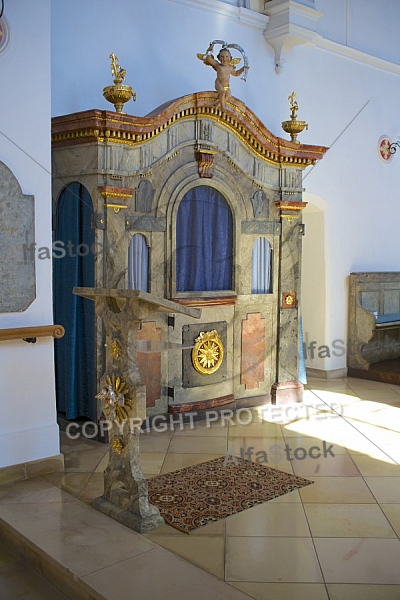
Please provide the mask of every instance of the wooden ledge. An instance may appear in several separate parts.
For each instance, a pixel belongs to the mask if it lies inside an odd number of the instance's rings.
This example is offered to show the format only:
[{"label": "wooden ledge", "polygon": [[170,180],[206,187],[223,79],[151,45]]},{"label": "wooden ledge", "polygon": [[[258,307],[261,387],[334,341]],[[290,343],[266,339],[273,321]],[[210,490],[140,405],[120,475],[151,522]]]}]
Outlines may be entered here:
[{"label": "wooden ledge", "polygon": [[63,326],[54,324],[56,325],[39,326],[16,328],[0,329],[0,341],[5,341],[21,339],[28,342],[34,343],[38,337],[53,337],[57,339],[61,338],[65,335],[65,330]]},{"label": "wooden ledge", "polygon": [[222,296],[220,297],[214,297],[180,298],[174,298],[173,301],[179,304],[190,307],[197,307],[204,308],[214,306],[235,305],[237,297],[235,296]]}]

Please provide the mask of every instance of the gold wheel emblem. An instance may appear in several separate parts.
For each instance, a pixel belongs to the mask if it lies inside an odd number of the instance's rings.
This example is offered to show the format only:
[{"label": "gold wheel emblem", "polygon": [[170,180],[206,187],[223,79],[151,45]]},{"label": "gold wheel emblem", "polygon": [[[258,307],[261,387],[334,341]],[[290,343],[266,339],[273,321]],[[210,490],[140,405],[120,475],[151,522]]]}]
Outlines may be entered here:
[{"label": "gold wheel emblem", "polygon": [[218,370],[222,363],[224,355],[224,350],[222,342],[217,331],[214,330],[210,332],[201,332],[199,336],[195,341],[195,345],[192,351],[192,359],[194,367],[199,373],[207,375],[214,373]]}]

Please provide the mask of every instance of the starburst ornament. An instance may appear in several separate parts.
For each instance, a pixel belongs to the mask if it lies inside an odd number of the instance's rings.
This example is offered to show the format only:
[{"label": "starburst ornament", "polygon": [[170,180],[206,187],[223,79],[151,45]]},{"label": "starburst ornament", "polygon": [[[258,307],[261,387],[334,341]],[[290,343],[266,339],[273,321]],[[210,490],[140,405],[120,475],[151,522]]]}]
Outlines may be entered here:
[{"label": "starburst ornament", "polygon": [[130,399],[124,397],[129,394],[129,390],[119,376],[112,375],[106,377],[105,387],[95,396],[102,402],[102,410],[107,419],[114,422],[117,421],[121,423],[130,416],[126,408],[133,408]]}]

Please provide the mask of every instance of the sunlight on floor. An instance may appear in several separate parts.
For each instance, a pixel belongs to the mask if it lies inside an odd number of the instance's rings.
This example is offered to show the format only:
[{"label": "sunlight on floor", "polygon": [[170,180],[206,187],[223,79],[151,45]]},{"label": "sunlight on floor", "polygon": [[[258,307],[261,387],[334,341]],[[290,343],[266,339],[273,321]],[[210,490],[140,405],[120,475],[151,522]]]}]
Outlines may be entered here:
[{"label": "sunlight on floor", "polygon": [[[303,404],[291,404],[283,406],[258,407],[255,412],[260,420],[281,425],[285,430],[324,440],[347,449],[351,453],[358,453],[392,464],[400,464],[400,388],[398,393],[389,386],[385,392],[383,402],[382,385],[378,388],[368,383],[364,385],[358,384],[356,393],[351,387],[342,387],[327,389],[328,382],[324,382],[319,386],[314,381],[311,387],[305,385]],[[367,399],[376,396],[375,400]],[[392,400],[392,405],[386,402]],[[378,397],[382,397],[382,402]]]}]

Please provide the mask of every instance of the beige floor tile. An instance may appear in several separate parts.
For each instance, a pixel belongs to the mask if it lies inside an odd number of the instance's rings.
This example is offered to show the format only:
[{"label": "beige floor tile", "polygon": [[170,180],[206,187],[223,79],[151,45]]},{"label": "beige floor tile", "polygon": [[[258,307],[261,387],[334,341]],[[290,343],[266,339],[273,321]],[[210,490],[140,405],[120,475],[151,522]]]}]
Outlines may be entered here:
[{"label": "beige floor tile", "polygon": [[196,465],[216,458],[220,458],[221,454],[194,454],[168,454],[162,467],[161,472],[162,474],[167,473],[184,468],[188,466]]},{"label": "beige floor tile", "polygon": [[244,408],[239,409],[233,416],[231,420],[236,424],[242,424],[246,425],[252,423],[262,423],[264,420],[263,416],[264,411],[268,410],[268,405],[261,406]]},{"label": "beige floor tile", "polygon": [[276,582],[322,583],[322,577],[314,547],[311,539],[307,538],[279,537],[226,537],[226,581]]},{"label": "beige floor tile", "polygon": [[400,503],[400,478],[396,477],[383,477],[379,476],[377,477],[365,477],[366,483],[374,496],[379,503]]},{"label": "beige floor tile", "polygon": [[352,418],[363,421],[365,420],[368,422],[373,421],[376,417],[378,413],[387,408],[387,405],[371,400],[359,400],[357,403],[353,403],[350,405],[343,407],[342,416]]},{"label": "beige floor tile", "polygon": [[21,536],[29,539],[33,536],[39,554],[46,553],[53,557],[55,561],[60,563],[75,575],[79,577],[108,566],[116,562],[126,560],[141,553],[145,553],[156,547],[151,541],[132,531],[123,525],[77,500],[65,503],[25,504],[22,511],[20,505],[2,505],[2,519]]},{"label": "beige floor tile", "polygon": [[174,435],[174,431],[179,430],[178,426],[174,430],[174,425],[169,423],[169,422],[162,418],[158,422],[157,419],[159,417],[154,417],[155,421],[153,422],[154,426],[150,427],[150,426],[146,428],[141,430],[141,438],[144,437],[161,437],[170,438]]},{"label": "beige floor tile", "polygon": [[354,378],[347,378],[347,385],[353,389],[362,389],[381,390],[392,389],[393,385],[368,379]]},{"label": "beige floor tile", "polygon": [[308,453],[311,448],[316,447],[311,451],[316,456],[319,452],[323,454],[324,442],[326,447],[333,445],[331,449],[335,456],[338,454],[347,454],[346,448],[340,444],[336,444],[322,439],[305,435],[301,433],[289,432],[284,432],[284,443],[292,449],[289,455],[293,456],[293,451],[297,448],[305,448]]},{"label": "beige floor tile", "polygon": [[337,538],[344,537],[392,538],[396,537],[392,528],[377,504],[309,504],[305,503],[304,507],[313,537],[333,537]]},{"label": "beige floor tile", "polygon": [[176,453],[195,454],[220,454],[221,456],[225,456],[227,449],[227,442],[226,438],[213,436],[203,437],[200,436],[192,437],[188,436],[173,437],[168,450],[169,455],[172,455]]},{"label": "beige floor tile", "polygon": [[387,388],[383,390],[381,389],[366,389],[368,388],[361,389],[359,388],[356,393],[361,400],[382,400],[386,402],[391,399],[398,402],[399,396],[393,389]]},{"label": "beige floor tile", "polygon": [[381,427],[394,431],[400,432],[400,408],[393,406],[387,407],[379,411],[377,411],[370,415],[370,420],[375,424]]},{"label": "beige floor tile", "polygon": [[396,539],[341,538],[315,538],[314,542],[326,583],[339,583],[400,584],[400,541]]},{"label": "beige floor tile", "polygon": [[141,435],[139,439],[139,444],[140,452],[149,453],[155,452],[160,453],[167,452],[173,436],[163,436],[155,434],[149,435]]},{"label": "beige floor tile", "polygon": [[64,472],[91,472],[98,466],[108,451],[108,446],[103,446],[103,448],[97,449],[88,449],[70,453],[65,455],[64,460]]},{"label": "beige floor tile", "polygon": [[[232,582],[232,585],[246,593],[256,600],[329,600],[326,590],[325,585],[316,583],[312,584],[300,583],[264,583],[242,582]],[[354,600],[350,596],[345,600]]]},{"label": "beige floor tile", "polygon": [[210,414],[208,419],[205,419],[201,421],[194,421],[190,423],[183,424],[182,426],[176,426],[174,432],[174,436],[177,437],[182,435],[185,436],[189,435],[194,437],[198,435],[203,436],[209,436],[226,437],[229,427],[229,423],[228,419],[221,420],[218,416],[215,420],[215,414]]},{"label": "beige floor tile", "polygon": [[254,453],[259,451],[268,453],[266,455],[275,454],[284,454],[284,440],[281,434],[276,435],[259,437],[254,437],[246,436],[242,437],[236,436],[228,436],[228,449],[239,456],[240,456],[240,449],[243,449],[245,453],[247,448],[252,448]]},{"label": "beige floor tile", "polygon": [[389,435],[389,439],[384,439],[383,436],[375,442],[362,435],[362,439],[358,439],[356,443],[351,439],[344,443],[350,455],[364,454],[372,457],[373,458],[380,458],[384,460],[391,459],[396,461],[396,455],[399,456],[400,438],[399,434],[394,440]]},{"label": "beige floor tile", "polygon": [[[142,553],[134,558],[117,563],[105,569],[99,570],[83,578],[83,581],[87,583],[110,600],[120,600],[124,598],[131,598],[134,590],[135,600],[148,600],[152,599],[173,600],[203,600],[207,598],[214,600],[249,600],[247,595],[222,581],[203,571],[197,567],[178,557],[163,548],[159,547],[151,552]],[[119,585],[114,585],[117,580]]]},{"label": "beige floor tile", "polygon": [[326,389],[313,389],[305,391],[303,401],[306,406],[314,407],[318,411],[331,413],[334,414],[338,413],[341,414],[343,407],[359,401],[359,399],[355,392],[349,388],[338,389],[336,388],[330,388]]},{"label": "beige floor tile", "polygon": [[310,531],[302,504],[286,503],[278,503],[266,502],[231,516],[226,519],[226,536],[242,536],[246,537],[265,536],[306,537],[310,536]]},{"label": "beige floor tile", "polygon": [[91,505],[93,500],[98,497],[102,496],[104,489],[104,473],[96,472],[91,475],[89,479],[84,486],[78,496],[79,500],[88,504]]},{"label": "beige floor tile", "polygon": [[[257,445],[253,446],[247,446],[236,445],[237,449],[229,448],[227,452],[227,456],[231,462],[235,462],[233,457],[237,458],[238,462],[252,462],[258,464],[287,473],[293,474],[292,462],[286,458],[282,451],[280,454],[271,454],[261,449],[257,450]],[[263,446],[259,445],[260,449]]]},{"label": "beige floor tile", "polygon": [[327,586],[330,600],[400,600],[400,585],[371,585],[349,584],[328,584]]},{"label": "beige floor tile", "polygon": [[348,423],[340,417],[322,418],[313,417],[305,421],[298,422],[284,426],[284,436],[289,435],[288,432],[300,433],[306,436],[313,437],[328,441],[326,442],[341,444],[342,440],[347,436],[357,437],[357,431]]},{"label": "beige floor tile", "polygon": [[51,484],[55,486],[68,493],[77,498],[81,492],[91,476],[90,472],[82,473],[84,472],[72,472],[68,473],[62,472],[56,474],[56,476],[52,479]]},{"label": "beige floor tile", "polygon": [[298,490],[294,490],[292,491],[269,501],[275,504],[280,503],[301,503],[301,498]]},{"label": "beige floor tile", "polygon": [[161,471],[161,469],[164,463],[165,457],[165,453],[146,453],[144,452],[140,454],[140,461],[142,472],[147,474],[158,475]]},{"label": "beige floor tile", "polygon": [[[2,506],[8,504],[34,504],[54,502],[65,502],[72,499],[61,493],[63,492],[42,477],[35,478],[2,486],[0,488],[0,502]],[[51,474],[62,478],[63,473]],[[86,474],[87,479],[90,474]]]},{"label": "beige floor tile", "polygon": [[376,501],[370,490],[364,481],[362,477],[315,477],[313,485],[306,486],[300,489],[299,493],[303,502],[312,503],[328,503],[343,504],[352,503],[356,504],[369,503],[374,504]]},{"label": "beige floor tile", "polygon": [[68,600],[67,597],[42,577],[28,565],[22,561],[8,566],[0,570],[0,597],[3,600]]},{"label": "beige floor tile", "polygon": [[[400,537],[400,504],[380,504],[381,508],[385,514],[386,517],[398,536]],[[399,499],[400,502],[400,496]]]},{"label": "beige floor tile", "polygon": [[156,535],[151,535],[151,541],[156,543],[168,550],[206,571],[219,578],[224,580],[224,560],[225,540],[223,535],[210,537],[204,536],[192,537],[192,535],[183,534],[183,536],[178,536]]},{"label": "beige floor tile", "polygon": [[102,459],[98,465],[95,469],[94,472],[99,473],[104,473],[104,472],[107,467],[109,463],[109,452],[107,452]]},{"label": "beige floor tile", "polygon": [[334,476],[349,477],[359,477],[360,473],[352,460],[349,456],[339,454],[333,457],[327,456],[326,458],[322,457],[319,459],[313,459],[307,456],[304,460],[299,460],[293,461],[293,469],[295,474],[302,477]]},{"label": "beige floor tile", "polygon": [[377,476],[388,477],[400,477],[400,467],[399,465],[389,461],[385,456],[385,460],[379,460],[369,456],[352,454],[352,458],[357,467],[362,475],[366,477],[373,477]]},{"label": "beige floor tile", "polygon": [[328,379],[323,379],[312,377],[307,377],[307,383],[305,387],[308,389],[335,389],[339,390],[344,389],[344,390],[351,389],[348,379],[344,378],[327,380]]},{"label": "beige floor tile", "polygon": [[276,424],[283,425],[305,419],[307,419],[317,414],[317,412],[313,406],[309,405],[305,402],[298,404],[291,404],[280,406],[269,405],[260,410],[260,415],[261,421],[270,423],[271,424]]},{"label": "beige floor tile", "polygon": [[238,424],[233,426],[229,426],[229,432],[228,434],[230,438],[235,437],[264,437],[279,436],[281,432],[281,426],[274,423],[263,422],[259,423],[251,423],[247,425],[243,424]]},{"label": "beige floor tile", "polygon": [[[191,531],[189,535],[192,537],[203,536],[225,536],[225,529],[226,519],[220,519],[219,521],[213,522],[207,525]],[[153,530],[146,533],[145,536],[164,535],[170,536],[174,535],[179,537],[186,536],[187,538],[187,534],[173,527],[166,523],[163,524],[163,525]]]}]

